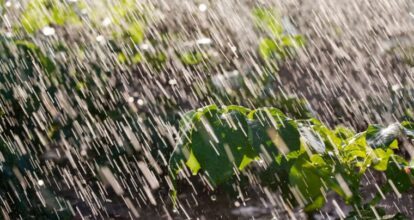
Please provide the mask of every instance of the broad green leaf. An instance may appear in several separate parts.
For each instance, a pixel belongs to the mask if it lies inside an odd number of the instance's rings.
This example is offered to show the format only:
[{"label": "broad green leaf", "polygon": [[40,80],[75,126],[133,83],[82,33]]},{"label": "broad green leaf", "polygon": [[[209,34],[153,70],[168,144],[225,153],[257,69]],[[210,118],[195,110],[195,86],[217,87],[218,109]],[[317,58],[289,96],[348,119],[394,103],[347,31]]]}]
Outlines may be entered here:
[{"label": "broad green leaf", "polygon": [[320,177],[315,173],[317,172],[314,166],[310,165],[306,158],[302,156],[294,163],[290,170],[289,175],[289,181],[291,186],[299,190],[305,200],[306,201],[302,201],[306,204],[306,210],[309,211],[318,209],[323,207],[325,201],[322,193],[323,183]]},{"label": "broad green leaf", "polygon": [[303,35],[297,34],[299,35],[294,35],[293,38],[295,41],[297,47],[304,47],[306,43],[306,39],[305,38]]},{"label": "broad green leaf", "polygon": [[215,105],[210,105],[197,109],[196,113],[194,115],[193,120],[194,122],[199,121],[204,114],[211,112],[215,112],[219,110],[219,108]]},{"label": "broad green leaf", "polygon": [[252,116],[255,120],[250,121],[249,126],[250,130],[249,135],[249,140],[253,148],[257,155],[261,154],[267,158],[262,159],[270,159],[266,157],[268,157],[275,159],[279,154],[286,155],[292,152],[300,150],[301,143],[300,142],[300,135],[295,122],[282,116],[276,111],[272,113],[268,112],[256,112],[256,115]]},{"label": "broad green leaf", "polygon": [[220,184],[232,176],[234,172],[233,167],[239,168],[242,163],[245,154],[249,147],[247,134],[248,128],[247,122],[244,115],[236,111],[232,111],[222,114],[219,110],[211,109],[200,116],[200,119],[194,123],[195,129],[192,134],[191,141],[191,148],[201,167],[208,175],[211,181],[215,185]]},{"label": "broad green leaf", "polygon": [[359,195],[357,193],[359,186],[359,179],[357,175],[351,167],[334,157],[327,155],[323,155],[313,154],[310,159],[311,163],[306,166],[312,167],[312,170],[323,180],[327,187],[335,192],[344,199],[344,201],[350,204],[353,203],[359,199]]},{"label": "broad green leaf", "polygon": [[134,55],[131,59],[133,64],[136,64],[141,62],[143,58],[142,59],[142,55],[141,53],[138,53],[134,54]]}]

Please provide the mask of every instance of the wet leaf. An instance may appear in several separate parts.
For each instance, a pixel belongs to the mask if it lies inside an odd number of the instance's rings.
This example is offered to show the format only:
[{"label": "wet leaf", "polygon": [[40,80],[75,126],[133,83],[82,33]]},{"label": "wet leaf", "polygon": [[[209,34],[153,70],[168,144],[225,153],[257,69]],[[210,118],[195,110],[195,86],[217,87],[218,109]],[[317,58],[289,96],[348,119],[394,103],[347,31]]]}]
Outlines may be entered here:
[{"label": "wet leaf", "polygon": [[292,187],[296,187],[302,195],[305,200],[306,207],[305,210],[308,211],[315,210],[323,207],[325,201],[322,192],[323,184],[321,178],[316,173],[315,167],[308,163],[307,158],[302,156],[295,162],[290,170],[289,175],[289,181]]},{"label": "wet leaf", "polygon": [[385,173],[387,177],[388,181],[392,181],[392,182],[399,191],[402,192],[406,191],[412,187],[412,184],[409,175],[406,173],[404,168],[408,165],[406,161],[401,157],[396,155],[394,155],[389,159],[388,163],[388,167]]},{"label": "wet leaf", "polygon": [[381,126],[377,125],[370,125],[367,130],[366,133],[366,138],[367,144],[368,144],[373,148],[381,147],[383,148],[387,148],[401,133],[400,124],[396,123],[385,128]]},{"label": "wet leaf", "polygon": [[201,167],[207,174],[214,185],[220,184],[221,183],[232,176],[234,172],[233,167],[239,168],[242,163],[245,153],[250,146],[248,145],[249,141],[247,136],[248,128],[247,122],[244,115],[236,111],[232,111],[222,114],[217,110],[211,110],[200,116],[200,120],[194,123],[195,129],[193,132],[191,139],[191,146],[195,156],[199,162]]}]

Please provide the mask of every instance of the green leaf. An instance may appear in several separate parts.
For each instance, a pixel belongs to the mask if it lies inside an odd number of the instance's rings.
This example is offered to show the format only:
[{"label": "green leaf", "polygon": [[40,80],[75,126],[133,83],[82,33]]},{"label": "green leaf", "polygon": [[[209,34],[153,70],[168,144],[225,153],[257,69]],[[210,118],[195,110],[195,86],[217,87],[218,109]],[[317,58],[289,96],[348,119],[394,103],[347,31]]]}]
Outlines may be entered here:
[{"label": "green leaf", "polygon": [[302,35],[294,35],[293,38],[295,41],[297,47],[304,47],[306,43],[306,40],[304,36]]},{"label": "green leaf", "polygon": [[181,53],[180,59],[183,64],[190,65],[194,65],[198,64],[202,62],[205,56],[203,53],[199,52],[187,52],[182,54]]},{"label": "green leaf", "polygon": [[259,46],[259,52],[262,58],[265,59],[269,59],[275,57],[280,59],[284,57],[281,47],[273,40],[269,38],[265,38],[261,40]]},{"label": "green leaf", "polygon": [[250,156],[246,156],[249,154],[245,154],[247,155],[244,155],[242,160],[238,168],[240,169],[238,170],[244,170],[245,167],[250,164],[253,160],[251,156],[249,155]]},{"label": "green leaf", "polygon": [[408,175],[404,168],[409,164],[401,157],[394,154],[388,162],[388,167],[385,173],[387,177],[388,181],[392,181],[392,182],[399,191],[402,192],[406,191],[411,188],[413,184],[412,183],[410,179],[409,174]]},{"label": "green leaf", "polygon": [[[181,138],[180,138],[179,142],[173,151],[170,157],[169,162],[169,169],[171,173],[172,171],[172,175],[175,179],[177,173],[181,170],[182,166],[187,163],[190,157],[190,153],[193,156],[191,149],[189,149],[188,142],[188,137],[184,137],[184,136],[189,134],[182,134]],[[196,170],[192,170],[193,174]],[[191,162],[190,162],[190,164],[195,164]]]},{"label": "green leaf", "polygon": [[248,119],[254,120],[257,119],[266,119],[265,116],[269,117],[271,116],[277,120],[279,121],[282,120],[286,119],[286,115],[281,111],[279,109],[273,108],[260,108],[253,110],[247,115]]},{"label": "green leaf", "polygon": [[302,47],[305,45],[305,41],[303,36],[301,35],[295,35],[293,36],[283,36],[281,39],[283,47],[289,47],[294,49]]},{"label": "green leaf", "polygon": [[380,147],[385,148],[389,147],[389,146],[401,133],[401,129],[399,124],[395,123],[385,128],[379,125],[370,125],[367,130],[366,133],[366,138],[367,144],[374,148]]},{"label": "green leaf", "polygon": [[74,9],[69,5],[63,4],[59,1],[53,0],[31,0],[28,4],[24,10],[21,15],[21,23],[23,27],[28,33],[32,33],[36,32],[42,28],[51,24],[60,25],[62,26],[66,24],[77,24],[81,22],[81,21]]},{"label": "green leaf", "polygon": [[232,105],[228,105],[230,106],[225,106],[223,109],[224,112],[228,112],[234,110],[232,111],[237,111],[247,116],[252,110],[248,108],[242,106]]},{"label": "green leaf", "polygon": [[325,203],[325,201],[322,193],[323,183],[320,177],[315,173],[317,172],[314,166],[311,165],[306,159],[306,157],[302,156],[294,163],[290,170],[289,175],[289,180],[290,184],[298,190],[305,200],[304,202],[306,206],[305,210],[310,211],[322,208]]},{"label": "green leaf", "polygon": [[143,25],[138,22],[133,22],[135,23],[130,24],[127,29],[126,32],[127,36],[130,37],[135,44],[139,44],[139,43],[143,42],[144,38],[144,31],[142,26]]},{"label": "green leaf", "polygon": [[314,172],[323,180],[326,185],[328,189],[332,190],[342,197],[344,201],[350,204],[358,203],[359,199],[358,191],[359,187],[359,178],[357,174],[350,166],[339,159],[335,157],[328,155],[323,155],[315,154],[310,157],[311,164],[307,165],[310,167],[313,167]]},{"label": "green leaf", "polygon": [[391,155],[393,155],[393,151],[391,149],[387,149],[386,151],[381,148],[378,148],[373,150],[374,154],[373,155],[373,168],[379,171],[383,171],[387,170],[388,162]]},{"label": "green leaf", "polygon": [[179,122],[179,126],[180,132],[184,133],[192,129],[193,122],[192,121],[195,115],[196,115],[196,111],[192,110],[187,112],[181,117],[181,120]]},{"label": "green leaf", "polygon": [[192,151],[191,151],[187,161],[186,164],[192,172],[193,175],[196,175],[200,169],[201,167],[198,161],[197,162],[197,158],[194,155]]},{"label": "green leaf", "polygon": [[249,133],[249,140],[254,150],[257,155],[261,154],[266,157],[262,159],[274,159],[281,153],[284,155],[300,150],[301,143],[300,142],[300,135],[296,124],[294,121],[287,118],[277,109],[263,109],[250,112],[248,116],[251,120],[249,123],[250,132]]},{"label": "green leaf", "polygon": [[249,147],[247,134],[248,130],[247,122],[244,115],[237,111],[230,111],[223,114],[214,108],[208,111],[203,110],[204,114],[200,115],[199,121],[194,122],[195,129],[192,134],[191,141],[191,148],[201,167],[208,175],[213,185],[217,185],[223,182],[232,176],[234,172],[233,168],[241,167],[242,163],[245,166],[244,156]]},{"label": "green leaf", "polygon": [[334,132],[337,137],[343,140],[345,140],[351,138],[355,135],[355,132],[350,129],[343,126],[338,126],[336,127]]}]

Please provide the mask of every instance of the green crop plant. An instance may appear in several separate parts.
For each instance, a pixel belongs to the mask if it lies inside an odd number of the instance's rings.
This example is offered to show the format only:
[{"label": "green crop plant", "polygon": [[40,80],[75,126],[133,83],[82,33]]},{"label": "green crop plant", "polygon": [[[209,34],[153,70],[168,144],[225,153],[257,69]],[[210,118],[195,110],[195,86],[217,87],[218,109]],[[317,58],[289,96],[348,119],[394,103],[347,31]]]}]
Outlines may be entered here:
[{"label": "green crop plant", "polygon": [[[180,122],[181,136],[177,145],[170,158],[170,170],[173,180],[177,181],[180,171],[186,167],[195,175],[201,172],[205,175],[213,187],[217,187],[229,181],[235,181],[234,177],[237,173],[249,168],[251,164],[261,161],[268,163],[268,169],[280,178],[269,180],[288,190],[282,190],[285,199],[299,207],[303,207],[306,212],[312,212],[323,207],[326,202],[326,193],[330,191],[335,192],[348,204],[354,208],[354,212],[349,214],[356,217],[367,218],[377,215],[386,215],[380,208],[375,206],[381,199],[380,194],[394,191],[403,192],[412,187],[414,178],[411,172],[411,168],[405,159],[394,152],[399,149],[398,138],[403,137],[414,138],[414,124],[408,122],[396,123],[386,127],[371,124],[366,131],[356,134],[347,128],[339,127],[333,130],[329,128],[315,118],[295,120],[288,117],[276,108],[261,108],[252,110],[239,106],[224,106],[220,108],[215,105],[211,105],[185,114]],[[364,175],[369,168],[384,173],[387,179],[378,195],[368,202],[361,195],[361,182]],[[402,218],[401,214],[394,216]]]},{"label": "green crop plant", "polygon": [[287,58],[292,57],[296,49],[305,46],[305,41],[304,36],[299,34],[293,33],[287,33],[286,29],[282,22],[282,18],[276,10],[271,8],[256,7],[253,12],[253,16],[256,24],[259,29],[266,33],[266,37],[262,38],[259,44],[259,53],[263,59],[267,60],[273,58],[280,60]]}]

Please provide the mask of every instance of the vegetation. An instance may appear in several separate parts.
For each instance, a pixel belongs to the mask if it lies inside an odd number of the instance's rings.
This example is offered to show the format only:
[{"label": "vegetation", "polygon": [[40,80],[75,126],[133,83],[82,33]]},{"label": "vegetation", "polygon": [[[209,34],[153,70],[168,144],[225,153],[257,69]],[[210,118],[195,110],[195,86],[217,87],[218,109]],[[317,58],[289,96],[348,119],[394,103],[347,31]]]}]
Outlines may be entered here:
[{"label": "vegetation", "polygon": [[[387,127],[382,127],[378,125],[370,125],[366,131],[356,134],[351,130],[340,126],[332,130],[316,119],[296,120],[289,118],[279,110],[274,108],[261,108],[252,110],[239,106],[223,106],[222,108],[212,105],[185,114],[180,124],[181,130],[181,136],[180,141],[170,159],[170,165],[172,176],[176,179],[182,168],[187,167],[194,176],[201,171],[206,175],[212,186],[216,187],[225,182],[238,180],[234,176],[246,169],[253,163],[265,163],[265,167],[273,172],[273,177],[266,176],[264,181],[277,185],[289,203],[304,207],[305,211],[310,212],[323,207],[326,201],[326,193],[332,191],[336,193],[348,204],[354,208],[352,215],[358,218],[370,218],[382,212],[375,213],[375,206],[381,199],[381,194],[392,192],[399,193],[407,191],[413,186],[414,177],[412,173],[412,168],[406,160],[395,152],[399,150],[398,138],[402,137],[413,138],[414,124],[407,122],[393,124]],[[362,198],[361,187],[361,181],[368,168],[384,173],[387,179],[376,197],[366,203],[367,198]],[[395,216],[402,218],[400,213]]]},{"label": "vegetation", "polygon": [[[249,16],[256,41],[248,52],[237,51],[243,45],[235,40],[229,48],[218,42],[223,36],[217,36],[207,30],[194,31],[191,24],[171,26],[153,4],[139,3],[134,0],[110,1],[91,1],[31,0],[12,7],[17,1],[0,1],[1,20],[0,49],[0,219],[71,219],[85,212],[90,214],[86,218],[119,218],[117,214],[110,213],[113,204],[123,204],[127,218],[139,218],[135,208],[153,205],[164,210],[169,204],[163,200],[170,188],[173,203],[180,204],[180,179],[189,175],[201,175],[212,189],[228,187],[228,193],[240,184],[249,184],[253,181],[245,176],[251,171],[259,177],[259,184],[281,192],[290,208],[301,208],[312,214],[327,204],[327,193],[334,192],[354,209],[347,218],[364,218],[405,219],[401,213],[389,215],[377,205],[387,193],[400,194],[410,189],[414,182],[412,162],[406,159],[406,144],[414,135],[414,117],[410,109],[406,109],[404,121],[385,127],[371,124],[365,132],[356,133],[350,128],[339,126],[332,129],[317,119],[306,99],[285,93],[278,79],[279,70],[288,62],[296,58],[301,49],[305,48],[307,40],[274,7],[254,6]],[[376,196],[368,198],[363,196],[361,182],[368,171],[378,172],[386,178]],[[181,113],[201,106],[206,106],[182,115]]]}]

